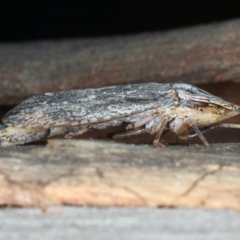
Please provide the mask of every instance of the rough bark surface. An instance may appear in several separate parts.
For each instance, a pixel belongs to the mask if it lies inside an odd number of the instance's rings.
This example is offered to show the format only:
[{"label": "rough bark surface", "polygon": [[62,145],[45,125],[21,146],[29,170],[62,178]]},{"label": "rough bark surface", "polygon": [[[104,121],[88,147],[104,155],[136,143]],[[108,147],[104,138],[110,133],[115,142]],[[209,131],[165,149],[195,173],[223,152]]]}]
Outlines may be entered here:
[{"label": "rough bark surface", "polygon": [[0,44],[0,104],[17,104],[28,96],[43,92],[55,91],[78,88],[96,87],[126,83],[157,81],[158,82],[171,82],[182,81],[195,84],[233,80],[240,82],[240,27],[240,19],[221,23],[157,33],[148,33],[136,35],[94,39],[88,39],[53,41],[45,41],[21,43]]},{"label": "rough bark surface", "polygon": [[102,141],[70,140],[50,140],[47,145],[33,145],[0,149],[0,204],[28,207],[32,206],[45,208],[50,205],[65,205],[112,206],[174,207],[195,207],[218,208],[229,208],[240,209],[240,144],[215,144],[207,148],[201,145],[173,145],[163,149],[157,149],[147,145],[133,145],[114,143]]}]

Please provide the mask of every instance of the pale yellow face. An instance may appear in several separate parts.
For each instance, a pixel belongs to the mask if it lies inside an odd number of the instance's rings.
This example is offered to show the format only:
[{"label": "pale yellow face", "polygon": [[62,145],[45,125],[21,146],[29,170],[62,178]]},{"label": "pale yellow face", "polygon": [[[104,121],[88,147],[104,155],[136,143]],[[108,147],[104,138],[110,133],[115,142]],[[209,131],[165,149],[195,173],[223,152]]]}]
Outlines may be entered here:
[{"label": "pale yellow face", "polygon": [[204,107],[198,106],[193,107],[195,108],[182,107],[174,109],[174,113],[176,117],[170,122],[169,126],[170,130],[179,134],[180,134],[186,131],[192,125],[194,125],[200,128],[213,125],[218,123],[224,120],[234,116],[240,114],[240,112],[235,110],[231,110],[226,108],[215,106],[210,106],[212,105]]},{"label": "pale yellow face", "polygon": [[210,106],[206,107],[198,107],[194,109],[193,110],[192,120],[195,125],[201,128],[202,127],[203,127],[218,123],[220,118],[222,114],[219,108],[213,106]]},{"label": "pale yellow face", "polygon": [[224,120],[240,114],[240,111],[239,106],[235,105],[230,105],[225,107],[212,104],[213,105],[205,106],[207,107],[196,106],[195,108],[191,109],[192,117],[189,116],[193,122],[194,123],[198,126],[200,127],[203,126],[207,126],[211,125],[216,124]]}]

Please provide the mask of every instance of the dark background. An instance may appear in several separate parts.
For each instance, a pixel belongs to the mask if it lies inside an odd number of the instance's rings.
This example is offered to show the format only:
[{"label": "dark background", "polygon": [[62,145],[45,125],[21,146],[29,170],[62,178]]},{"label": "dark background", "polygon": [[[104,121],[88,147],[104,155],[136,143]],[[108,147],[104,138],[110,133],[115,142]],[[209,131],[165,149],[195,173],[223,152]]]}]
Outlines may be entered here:
[{"label": "dark background", "polygon": [[220,1],[214,0],[169,0],[149,1],[145,0],[117,1],[108,1],[104,0],[100,1],[95,0],[75,1],[33,1],[29,2],[21,1],[11,1],[3,0],[0,4],[0,41],[5,42],[26,41],[33,40],[66,38],[89,37],[109,35],[118,35],[163,30],[176,28],[225,20],[235,18],[240,16],[240,12],[237,6],[238,1],[224,0]]}]

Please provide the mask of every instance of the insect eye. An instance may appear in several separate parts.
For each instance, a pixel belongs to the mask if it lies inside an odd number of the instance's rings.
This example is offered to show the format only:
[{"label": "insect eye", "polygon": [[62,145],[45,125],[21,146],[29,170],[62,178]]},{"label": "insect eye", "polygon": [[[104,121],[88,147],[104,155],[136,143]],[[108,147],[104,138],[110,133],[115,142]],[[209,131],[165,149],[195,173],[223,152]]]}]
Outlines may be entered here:
[{"label": "insect eye", "polygon": [[193,97],[195,98],[191,98],[190,100],[194,105],[202,107],[206,107],[209,106],[209,102],[208,99],[200,97]]}]

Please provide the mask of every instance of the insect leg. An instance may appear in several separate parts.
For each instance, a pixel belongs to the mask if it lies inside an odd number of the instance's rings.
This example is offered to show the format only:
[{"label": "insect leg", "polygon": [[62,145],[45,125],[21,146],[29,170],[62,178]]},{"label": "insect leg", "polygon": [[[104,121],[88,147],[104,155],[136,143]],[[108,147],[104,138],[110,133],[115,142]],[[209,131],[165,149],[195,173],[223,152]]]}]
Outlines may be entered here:
[{"label": "insect leg", "polygon": [[157,132],[157,135],[155,139],[154,140],[153,145],[156,147],[165,147],[164,145],[159,142],[164,130],[165,130],[167,124],[169,119],[168,118],[167,116],[161,117],[163,116],[157,115],[153,115],[153,116],[142,119],[138,122],[135,124],[134,122],[134,126],[142,126],[138,123],[142,123],[142,125],[145,125],[145,128],[137,129],[123,133],[118,134],[114,135],[114,138],[122,137],[126,136],[130,136],[139,134],[144,133],[148,133],[153,134]]},{"label": "insect leg", "polygon": [[[138,120],[136,120],[132,123],[129,123],[126,128],[126,130],[136,129],[141,127],[148,123],[152,120],[157,116],[155,113],[154,115],[150,115],[146,117],[138,117]],[[130,120],[131,122],[131,119]]]},{"label": "insect leg", "polygon": [[70,138],[70,137],[79,135],[85,132],[86,131],[82,132],[82,130],[86,128],[86,126],[80,125],[77,126],[63,126],[51,127],[50,129],[50,133],[49,137],[51,137],[59,135],[65,135],[66,138]]},{"label": "insect leg", "polygon": [[134,129],[134,130],[121,133],[115,134],[114,133],[113,138],[116,138],[114,139],[118,138],[127,137],[136,135],[141,134],[146,132],[146,130],[144,129]]},{"label": "insect leg", "polygon": [[[188,129],[186,131],[179,135],[178,135],[180,139],[187,140],[190,138],[192,138],[198,136],[198,134],[194,131],[190,132],[189,134],[184,136],[184,135]],[[209,131],[210,130],[211,130],[217,127],[217,125],[214,125],[205,127],[199,129],[199,131],[203,134]]]},{"label": "insect leg", "polygon": [[206,147],[210,146],[209,145],[209,144],[201,132],[195,125],[191,125],[191,126],[196,133],[203,142]]},{"label": "insect leg", "polygon": [[[131,136],[141,134],[149,131],[145,128],[140,128],[142,127],[153,120],[157,115],[155,114],[156,115],[152,115],[145,117],[146,116],[142,117],[138,116],[138,118],[133,122],[128,124],[126,128],[126,130],[131,130],[133,131],[129,131],[121,133],[120,133],[113,135],[113,138],[121,138],[127,136]],[[130,122],[133,119],[129,119]]]},{"label": "insect leg", "polygon": [[85,128],[81,128],[74,132],[75,131],[70,132],[65,135],[65,138],[71,138],[82,134],[88,131],[89,131],[89,127],[83,127]]},{"label": "insect leg", "polygon": [[[186,136],[183,136],[179,135],[179,138],[182,139],[186,140],[190,138],[192,138],[198,136],[199,136],[202,141],[203,141],[206,146],[209,146],[208,142],[206,145],[207,140],[203,137],[202,133],[203,134],[209,131],[210,130],[214,129],[218,127],[229,128],[240,128],[240,124],[221,123],[218,124],[214,125],[205,127],[200,129],[199,129],[195,126],[196,129],[194,129],[193,125],[192,127],[194,130],[194,132],[192,132]],[[199,133],[200,131],[200,133],[204,139],[204,140],[200,137]]]},{"label": "insect leg", "polygon": [[161,118],[161,120],[156,126],[154,129],[157,134],[153,142],[153,145],[156,147],[161,148],[166,146],[164,145],[161,143],[160,144],[160,139],[162,135],[169,120],[167,116],[164,116],[162,120]]},{"label": "insect leg", "polygon": [[[234,124],[224,123],[220,123],[218,124],[206,127],[199,129],[202,134],[203,134],[209,131],[210,130],[214,129],[218,127],[229,128],[240,128],[240,124]],[[180,135],[180,138],[190,138],[194,137],[198,135],[196,132],[192,132],[194,133],[191,133],[187,136],[185,137],[181,137]]]}]

